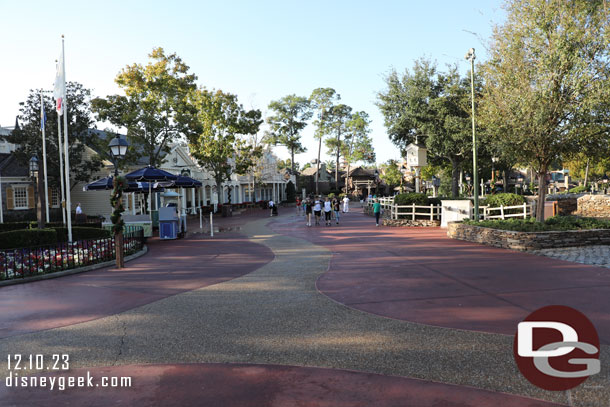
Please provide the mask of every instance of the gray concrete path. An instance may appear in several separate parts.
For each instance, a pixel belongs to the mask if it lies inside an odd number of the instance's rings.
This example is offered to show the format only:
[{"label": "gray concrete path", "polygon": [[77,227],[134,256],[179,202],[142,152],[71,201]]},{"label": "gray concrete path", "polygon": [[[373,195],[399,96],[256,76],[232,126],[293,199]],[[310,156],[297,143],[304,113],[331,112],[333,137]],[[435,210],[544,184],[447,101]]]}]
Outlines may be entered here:
[{"label": "gray concrete path", "polygon": [[[85,367],[166,363],[223,362],[256,363],[335,368],[418,378],[528,396],[567,404],[568,394],[543,391],[529,384],[518,371],[513,360],[511,336],[463,331],[429,326],[384,318],[352,309],[331,300],[316,290],[315,281],[328,269],[330,254],[326,249],[302,239],[274,234],[266,225],[268,218],[247,223],[242,230],[252,241],[270,247],[276,259],[254,272],[230,281],[177,295],[112,316],[76,325],[7,338],[0,341],[0,354],[26,353],[70,353],[73,367]],[[571,391],[571,399],[578,405],[610,405],[610,381],[607,368],[589,380],[584,385]],[[610,366],[610,348],[602,347],[601,354],[602,366]],[[0,369],[6,374],[6,360],[1,360]]]}]

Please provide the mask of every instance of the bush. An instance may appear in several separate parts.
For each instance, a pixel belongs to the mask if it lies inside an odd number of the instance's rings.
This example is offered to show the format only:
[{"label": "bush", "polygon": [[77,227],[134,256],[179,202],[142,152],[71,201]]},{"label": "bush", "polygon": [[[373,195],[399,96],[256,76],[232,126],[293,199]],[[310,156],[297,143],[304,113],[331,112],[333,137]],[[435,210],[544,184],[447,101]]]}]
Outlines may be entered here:
[{"label": "bush", "polygon": [[335,193],[330,193],[327,195],[329,199],[331,199],[335,198],[336,194],[335,196]]},{"label": "bush", "polygon": [[501,193],[493,195],[489,195],[480,202],[481,206],[499,207],[502,206],[512,206],[521,205],[525,202],[525,198],[523,196],[511,193]]},{"label": "bush", "polygon": [[580,186],[575,187],[568,190],[568,193],[577,194],[584,193],[588,191],[589,189],[588,187],[584,185],[580,185]]},{"label": "bush", "polygon": [[[72,227],[72,240],[74,241],[78,240],[101,239],[107,238],[111,236],[110,231],[105,229],[94,228],[88,227]],[[64,242],[68,240],[68,232],[67,228],[61,227],[57,227],[53,229],[55,229],[57,233],[57,241]]]},{"label": "bush", "polygon": [[420,193],[402,193],[404,194],[399,194],[395,196],[394,201],[395,204],[400,206],[405,205],[413,205],[411,204],[420,205],[429,205],[429,199],[426,194]]},{"label": "bush", "polygon": [[0,223],[0,232],[6,232],[16,230],[24,229],[28,229],[30,227],[30,223],[29,221],[25,221],[23,222],[16,222]]},{"label": "bush", "polygon": [[32,247],[57,243],[57,232],[53,229],[19,229],[21,230],[16,230],[0,233],[0,249],[8,249],[26,247]]},{"label": "bush", "polygon": [[292,203],[296,201],[296,189],[294,184],[290,181],[286,184],[286,190],[285,188],[286,194],[286,200],[288,203]]},{"label": "bush", "polygon": [[505,230],[525,232],[559,231],[597,229],[610,229],[610,221],[593,218],[582,218],[574,216],[557,216],[546,219],[544,223],[538,222],[534,218],[524,219],[492,220],[487,220],[476,222],[472,220],[464,220],[464,223],[476,226]]}]

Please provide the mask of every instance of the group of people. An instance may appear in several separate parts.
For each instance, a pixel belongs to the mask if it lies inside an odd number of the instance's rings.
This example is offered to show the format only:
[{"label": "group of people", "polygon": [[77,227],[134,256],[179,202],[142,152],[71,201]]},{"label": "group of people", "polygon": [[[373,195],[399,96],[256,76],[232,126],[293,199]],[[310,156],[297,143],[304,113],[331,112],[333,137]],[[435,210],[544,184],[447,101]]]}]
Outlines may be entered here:
[{"label": "group of people", "polygon": [[306,225],[311,228],[312,224],[312,214],[314,218],[316,226],[320,225],[322,214],[323,211],[324,213],[325,226],[331,226],[333,219],[338,226],[341,212],[345,213],[349,212],[349,199],[347,196],[343,198],[343,210],[341,210],[341,201],[336,197],[332,198],[332,201],[328,196],[324,199],[320,197],[315,198],[310,196],[303,200],[297,199],[297,213],[299,216],[302,212],[306,219]]}]

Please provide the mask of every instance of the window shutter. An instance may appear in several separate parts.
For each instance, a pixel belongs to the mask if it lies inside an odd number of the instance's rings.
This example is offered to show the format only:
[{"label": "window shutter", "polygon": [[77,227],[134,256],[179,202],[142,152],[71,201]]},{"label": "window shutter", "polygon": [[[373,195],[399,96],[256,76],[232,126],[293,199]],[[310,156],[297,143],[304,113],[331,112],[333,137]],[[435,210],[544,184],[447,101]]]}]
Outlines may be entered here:
[{"label": "window shutter", "polygon": [[30,185],[27,189],[28,201],[28,209],[32,209],[35,208],[36,205],[35,200],[34,187]]},{"label": "window shutter", "polygon": [[10,187],[6,187],[6,200],[7,210],[13,210],[14,208],[14,200],[13,189]]},{"label": "window shutter", "polygon": [[46,205],[50,208],[52,208],[53,196],[53,190],[50,186],[47,190],[48,202],[46,202]]}]

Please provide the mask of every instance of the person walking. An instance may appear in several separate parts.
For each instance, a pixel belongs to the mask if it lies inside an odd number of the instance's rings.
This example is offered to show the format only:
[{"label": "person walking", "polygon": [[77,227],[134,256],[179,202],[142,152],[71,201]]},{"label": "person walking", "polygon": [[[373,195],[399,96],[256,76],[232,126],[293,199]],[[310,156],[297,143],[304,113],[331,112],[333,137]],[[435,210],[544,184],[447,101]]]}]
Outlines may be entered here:
[{"label": "person walking", "polygon": [[343,213],[345,213],[349,212],[349,202],[350,200],[347,195],[343,198]]},{"label": "person walking", "polygon": [[270,200],[268,203],[268,207],[270,210],[270,215],[272,218],[274,210],[274,206],[275,204],[273,200]]},{"label": "person walking", "polygon": [[373,205],[373,210],[375,217],[376,221],[376,225],[378,228],[379,224],[379,221],[381,213],[381,205],[380,203],[376,198]]},{"label": "person walking", "polygon": [[332,205],[328,197],[325,200],[324,204],[325,224],[327,226],[331,226]]},{"label": "person walking", "polygon": [[314,212],[315,220],[315,224],[317,227],[320,223],[320,221],[322,206],[321,198],[319,196],[314,202],[313,212]]},{"label": "person walking", "polygon": [[297,215],[298,217],[301,213],[301,200],[297,195],[296,200],[296,207]]},{"label": "person walking", "polygon": [[336,223],[337,225],[339,224],[340,216],[340,203],[338,199],[336,197],[333,201],[333,209],[335,216]]},{"label": "person walking", "polygon": [[304,211],[306,219],[306,226],[311,227],[312,206],[312,204],[310,198],[307,198],[304,202]]}]

